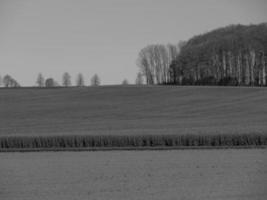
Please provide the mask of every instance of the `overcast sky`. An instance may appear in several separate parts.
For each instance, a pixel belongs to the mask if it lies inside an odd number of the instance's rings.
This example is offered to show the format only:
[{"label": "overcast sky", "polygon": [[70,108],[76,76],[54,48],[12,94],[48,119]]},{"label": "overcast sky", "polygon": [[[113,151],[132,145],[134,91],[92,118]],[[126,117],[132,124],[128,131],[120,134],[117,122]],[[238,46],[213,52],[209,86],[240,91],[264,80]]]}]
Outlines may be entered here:
[{"label": "overcast sky", "polygon": [[98,73],[103,84],[120,84],[125,77],[130,83],[134,82],[138,68],[135,64],[139,50],[149,44],[166,43],[177,43],[181,40],[186,40],[195,35],[206,32],[215,28],[237,23],[246,24],[267,22],[267,0],[261,0],[71,0],[0,0],[0,74],[3,76],[8,73],[24,85],[30,86],[35,84],[37,73],[42,72],[45,77],[53,77],[60,83],[62,74],[67,71],[75,78],[78,72],[84,73],[87,85],[92,75]]}]

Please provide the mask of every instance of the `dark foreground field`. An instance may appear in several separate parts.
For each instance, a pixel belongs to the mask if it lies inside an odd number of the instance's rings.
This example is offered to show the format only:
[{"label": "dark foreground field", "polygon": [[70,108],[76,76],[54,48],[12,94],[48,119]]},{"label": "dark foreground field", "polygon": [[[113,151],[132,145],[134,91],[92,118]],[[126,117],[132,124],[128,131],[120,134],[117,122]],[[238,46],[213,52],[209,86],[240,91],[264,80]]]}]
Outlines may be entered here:
[{"label": "dark foreground field", "polygon": [[266,188],[267,182],[267,164],[266,149],[252,149],[248,150],[195,150],[173,151],[132,151],[92,152],[50,152],[28,153],[0,153],[0,200],[72,200],[76,199],[111,200],[174,200],[178,199],[189,200],[267,200],[267,194]]},{"label": "dark foreground field", "polygon": [[110,86],[108,87],[97,87],[54,89],[0,89],[0,136],[36,136],[42,135],[46,136],[53,135],[149,135],[190,134],[197,133],[214,134],[225,133],[229,134],[234,133],[266,133],[267,129],[267,88],[219,87],[183,87],[163,86],[145,87],[130,86],[126,87],[118,86]]}]

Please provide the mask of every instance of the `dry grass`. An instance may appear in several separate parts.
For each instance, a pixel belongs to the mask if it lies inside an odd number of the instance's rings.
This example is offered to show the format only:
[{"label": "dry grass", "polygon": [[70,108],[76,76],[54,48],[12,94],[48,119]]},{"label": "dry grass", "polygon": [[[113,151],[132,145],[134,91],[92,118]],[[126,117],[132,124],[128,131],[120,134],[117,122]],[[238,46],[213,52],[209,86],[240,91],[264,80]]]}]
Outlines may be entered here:
[{"label": "dry grass", "polygon": [[226,148],[245,146],[245,147],[250,146],[254,147],[267,145],[267,135],[261,134],[239,134],[233,135],[225,134],[223,135],[157,135],[135,136],[53,136],[47,137],[43,136],[37,137],[0,137],[0,150],[5,151],[5,150],[20,149],[39,149],[43,150],[50,149],[54,150],[67,149],[69,150],[77,148],[80,149],[86,148],[99,149],[110,148],[108,149],[117,148],[132,148],[136,149],[146,147],[150,148],[157,147],[174,147],[172,148],[181,147],[215,147],[228,147]]}]

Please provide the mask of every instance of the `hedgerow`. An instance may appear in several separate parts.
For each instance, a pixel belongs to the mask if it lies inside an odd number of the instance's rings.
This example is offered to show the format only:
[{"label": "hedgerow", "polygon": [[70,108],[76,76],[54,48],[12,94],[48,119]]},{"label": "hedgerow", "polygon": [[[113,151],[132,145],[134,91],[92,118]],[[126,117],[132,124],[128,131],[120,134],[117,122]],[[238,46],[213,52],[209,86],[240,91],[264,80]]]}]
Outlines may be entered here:
[{"label": "hedgerow", "polygon": [[12,136],[0,137],[0,149],[26,149],[43,148],[47,149],[56,148],[93,148],[110,147],[108,148],[117,147],[115,148],[122,147],[192,147],[199,147],[203,146],[212,147],[220,147],[224,146],[228,147],[241,146],[260,146],[267,145],[267,134],[223,134],[221,135],[151,135],[119,136],[107,136],[109,135],[101,136]]}]

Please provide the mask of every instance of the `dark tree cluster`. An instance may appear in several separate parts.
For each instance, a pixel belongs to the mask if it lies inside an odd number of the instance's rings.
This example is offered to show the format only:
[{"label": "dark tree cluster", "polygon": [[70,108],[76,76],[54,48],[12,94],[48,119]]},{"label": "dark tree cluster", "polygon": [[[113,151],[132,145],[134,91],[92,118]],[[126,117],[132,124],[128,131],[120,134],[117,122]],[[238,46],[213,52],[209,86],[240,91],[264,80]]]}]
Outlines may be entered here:
[{"label": "dark tree cluster", "polygon": [[14,78],[7,74],[8,75],[5,75],[2,79],[0,76],[0,86],[3,85],[4,87],[13,88],[20,87],[20,85]]},{"label": "dark tree cluster", "polygon": [[242,25],[233,25],[215,30],[202,35],[195,36],[183,45],[178,56],[172,62],[169,69],[170,71],[170,84],[197,85],[237,85],[266,86],[267,81],[266,72],[267,68],[266,64],[267,56],[267,23],[263,24],[246,26]]}]

